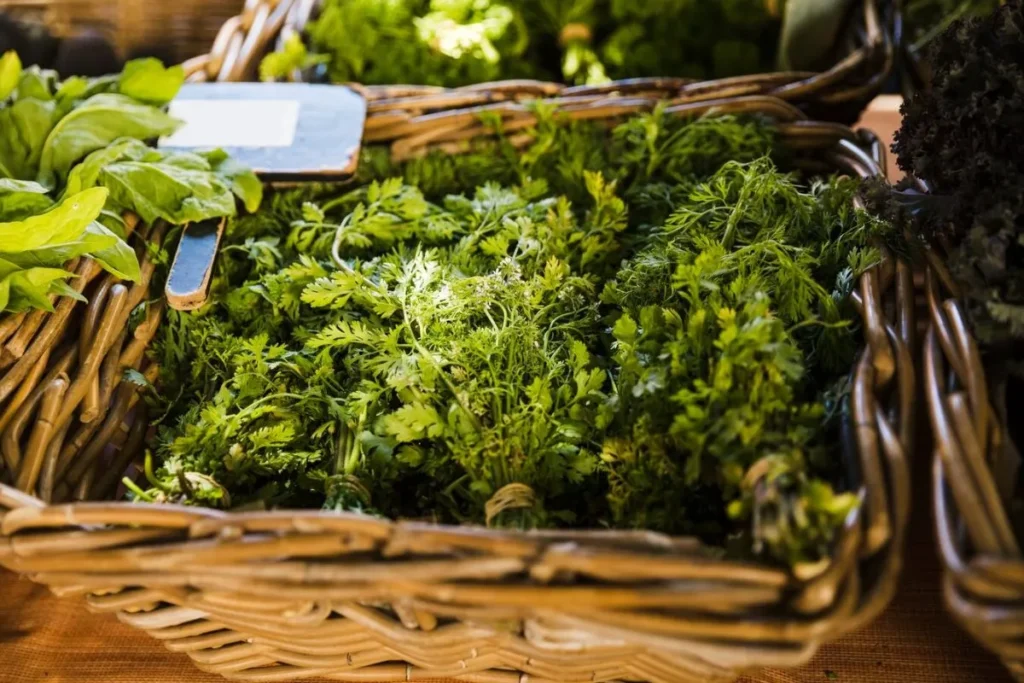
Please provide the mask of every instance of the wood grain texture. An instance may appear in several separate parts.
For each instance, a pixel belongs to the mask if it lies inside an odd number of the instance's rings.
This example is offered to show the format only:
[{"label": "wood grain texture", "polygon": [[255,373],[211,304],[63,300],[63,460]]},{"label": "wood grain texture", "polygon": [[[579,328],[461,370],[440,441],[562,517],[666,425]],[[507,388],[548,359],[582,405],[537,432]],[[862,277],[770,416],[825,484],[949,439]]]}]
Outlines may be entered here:
[{"label": "wood grain texture", "polygon": [[[925,438],[920,438],[915,461],[915,500],[907,562],[900,594],[888,612],[872,626],[822,650],[812,662],[801,669],[788,672],[768,671],[746,679],[742,683],[818,683],[834,680],[856,683],[1002,683],[1011,679],[994,658],[974,644],[945,614],[939,587],[940,572],[935,553],[928,487],[931,449]],[[198,672],[187,657],[168,652],[146,634],[116,622],[112,617],[88,614],[80,600],[57,600],[46,589],[8,573],[0,573],[0,680],[4,683],[137,683],[218,683],[224,679]],[[882,103],[865,117],[865,123],[890,139],[899,118],[891,101]]]}]

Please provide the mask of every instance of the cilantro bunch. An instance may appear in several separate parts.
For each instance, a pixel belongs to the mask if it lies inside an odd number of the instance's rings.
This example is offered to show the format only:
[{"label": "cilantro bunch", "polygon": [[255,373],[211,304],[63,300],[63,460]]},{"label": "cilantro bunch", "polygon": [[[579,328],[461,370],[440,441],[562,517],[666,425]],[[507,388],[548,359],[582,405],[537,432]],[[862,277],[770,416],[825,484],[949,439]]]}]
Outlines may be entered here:
[{"label": "cilantro bunch", "polygon": [[782,172],[771,129],[758,121],[724,117],[685,121],[657,112],[627,121],[613,130],[542,114],[534,144],[522,152],[501,139],[464,156],[432,155],[395,167],[382,150],[368,149],[355,187],[308,187],[275,194],[258,213],[230,221],[209,304],[195,313],[170,313],[154,349],[162,373],[152,414],[162,415],[140,498],[219,506],[302,506],[518,528],[561,526],[639,528],[694,534],[792,563],[820,557],[856,500],[842,486],[834,443],[858,338],[856,315],[846,299],[857,276],[881,258],[873,243],[889,238],[889,226],[852,208],[857,182],[838,179],[816,181]]}]

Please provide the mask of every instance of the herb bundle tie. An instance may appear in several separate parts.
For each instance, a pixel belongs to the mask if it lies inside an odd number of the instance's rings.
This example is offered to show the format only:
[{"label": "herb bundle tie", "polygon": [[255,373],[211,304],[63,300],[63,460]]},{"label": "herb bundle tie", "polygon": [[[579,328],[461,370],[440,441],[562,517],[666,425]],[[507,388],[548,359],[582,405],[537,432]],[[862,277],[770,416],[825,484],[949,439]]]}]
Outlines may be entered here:
[{"label": "herb bundle tie", "polygon": [[532,488],[522,483],[511,483],[500,488],[485,504],[485,522],[487,527],[492,527],[492,521],[504,511],[515,509],[528,509],[533,507],[536,501],[536,497]]}]

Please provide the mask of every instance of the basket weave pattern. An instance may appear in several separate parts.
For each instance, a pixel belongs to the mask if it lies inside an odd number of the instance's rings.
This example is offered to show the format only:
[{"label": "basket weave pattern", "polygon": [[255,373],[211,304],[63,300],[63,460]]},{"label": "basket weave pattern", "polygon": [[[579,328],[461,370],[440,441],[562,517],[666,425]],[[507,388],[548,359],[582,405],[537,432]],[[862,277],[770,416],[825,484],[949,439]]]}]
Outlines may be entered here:
[{"label": "basket weave pattern", "polygon": [[[346,681],[395,681],[443,677],[494,683],[526,680],[595,681],[728,681],[752,667],[798,665],[811,657],[818,646],[870,621],[886,606],[896,587],[909,508],[908,457],[913,425],[913,289],[910,268],[889,258],[862,277],[853,299],[862,318],[865,346],[852,372],[850,414],[842,451],[863,504],[847,518],[830,559],[795,573],[768,565],[715,559],[695,540],[645,532],[510,532],[305,511],[229,513],[206,509],[93,501],[68,473],[91,470],[100,480],[118,476],[143,435],[136,421],[120,454],[55,470],[52,502],[0,484],[0,563],[64,594],[84,596],[92,609],[110,612],[192,658],[201,668],[240,680],[268,681],[317,676]],[[678,99],[678,81],[646,80],[564,93],[552,101],[570,118],[614,121],[669,98],[669,110],[680,114],[759,113],[774,118],[781,142],[792,149],[801,166],[867,176],[881,173],[882,151],[876,139],[839,125],[810,121],[788,103],[768,97]],[[375,89],[365,139],[390,143],[395,158],[408,158],[432,149],[465,152],[470,141],[492,133],[478,123],[481,109],[499,112],[513,141],[526,145],[535,114],[522,100],[545,94],[535,83],[436,92],[411,89]]]},{"label": "basket weave pattern", "polygon": [[1005,509],[992,467],[1006,437],[996,410],[990,402],[988,386],[978,344],[971,333],[952,278],[936,254],[931,254],[925,290],[931,323],[926,334],[923,358],[925,387],[936,452],[933,467],[935,518],[940,552],[945,569],[944,598],[951,613],[981,643],[1000,656],[1018,681],[1024,681],[1024,614],[1019,607],[1024,588],[1024,558]]},{"label": "basket weave pattern", "polygon": [[[134,429],[125,420],[137,413],[138,385],[124,377],[125,370],[135,370],[153,381],[158,368],[144,356],[145,349],[155,334],[164,310],[161,301],[147,306],[144,319],[129,333],[128,318],[142,302],[150,298],[150,282],[156,266],[146,248],[146,240],[159,245],[164,230],[139,226],[133,216],[126,221],[127,235],[136,239],[142,277],[135,283],[122,282],[88,258],[73,261],[68,268],[77,274],[70,285],[90,301],[85,304],[66,297],[56,301],[54,313],[38,310],[0,318],[0,452],[5,467],[20,490],[37,492],[41,500],[100,499],[112,496],[120,480],[119,474],[137,457],[145,432],[145,420],[137,418]],[[105,458],[114,465],[103,472],[97,465]]]},{"label": "basket weave pattern", "polygon": [[[879,91],[893,65],[893,45],[879,9],[878,0],[858,0],[857,21],[844,39],[844,57],[829,70],[821,73],[805,72],[783,72],[705,81],[679,79],[680,85],[686,85],[697,91],[711,91],[720,96],[768,95],[788,101],[832,108],[866,103]],[[247,0],[241,14],[225,22],[208,54],[199,55],[184,64],[192,81],[237,81],[254,79],[260,61],[275,42],[279,45],[291,35],[302,33],[319,5],[319,0]],[[549,96],[559,92],[571,93],[575,89],[552,83],[538,84]]]}]

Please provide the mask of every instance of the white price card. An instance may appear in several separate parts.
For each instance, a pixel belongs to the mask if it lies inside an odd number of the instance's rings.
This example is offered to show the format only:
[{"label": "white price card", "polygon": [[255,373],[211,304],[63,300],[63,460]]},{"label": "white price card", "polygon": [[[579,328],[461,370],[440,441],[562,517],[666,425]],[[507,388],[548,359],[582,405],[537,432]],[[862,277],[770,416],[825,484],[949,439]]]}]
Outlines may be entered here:
[{"label": "white price card", "polygon": [[161,147],[215,148],[245,148],[290,147],[294,143],[301,105],[297,100],[270,99],[176,99],[170,103],[169,113],[174,117],[184,121],[184,125],[174,133],[161,139],[159,143]]}]

